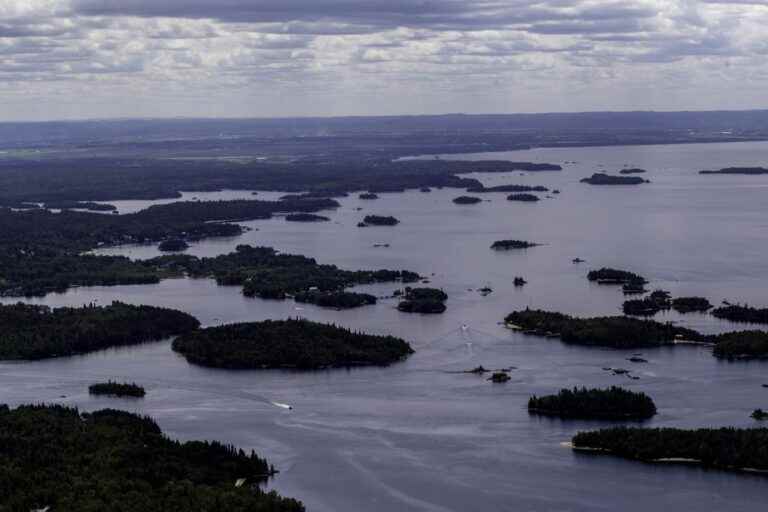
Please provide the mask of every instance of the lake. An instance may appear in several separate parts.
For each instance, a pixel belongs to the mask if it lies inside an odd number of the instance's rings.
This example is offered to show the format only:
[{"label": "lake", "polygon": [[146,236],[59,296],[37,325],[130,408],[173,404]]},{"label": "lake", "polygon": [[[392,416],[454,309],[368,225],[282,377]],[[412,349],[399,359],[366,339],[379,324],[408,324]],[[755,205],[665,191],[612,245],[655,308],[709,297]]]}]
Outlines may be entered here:
[{"label": "lake", "polygon": [[[512,332],[498,324],[508,312],[529,306],[580,315],[618,314],[624,298],[619,288],[588,283],[587,271],[607,265],[637,272],[675,296],[703,295],[716,305],[725,300],[768,306],[768,176],[700,176],[698,170],[768,163],[768,142],[748,143],[551,149],[447,156],[454,159],[503,159],[563,164],[563,172],[474,174],[488,186],[510,183],[547,186],[562,192],[535,203],[509,202],[504,193],[484,193],[480,204],[459,206],[450,201],[464,192],[454,189],[385,194],[373,202],[346,197],[327,223],[290,223],[281,218],[243,223],[252,229],[239,237],[194,242],[187,253],[210,256],[232,251],[239,244],[265,245],[350,269],[383,268],[416,270],[450,295],[445,315],[424,316],[399,313],[392,298],[357,310],[335,311],[291,302],[244,298],[237,287],[220,287],[210,280],[172,279],[156,285],[79,288],[27,302],[55,305],[106,304],[113,300],[173,307],[195,314],[206,325],[296,316],[406,338],[417,351],[408,361],[385,368],[307,372],[214,370],[192,366],[170,350],[170,341],[104,351],[85,356],[34,362],[0,364],[0,400],[11,404],[46,401],[93,409],[113,406],[153,416],[171,437],[217,439],[260,452],[281,471],[268,486],[303,501],[311,511],[448,511],[483,510],[537,511],[758,510],[768,497],[768,480],[764,477],[669,465],[652,465],[574,452],[560,445],[578,431],[612,424],[604,422],[564,421],[529,416],[525,408],[529,395],[554,393],[562,387],[619,385],[652,395],[660,413],[643,425],[693,427],[757,425],[748,415],[755,408],[768,406],[768,362],[721,362],[702,346],[642,350],[647,365],[626,361],[634,352],[570,346]],[[106,378],[129,379],[147,387],[147,397],[140,401],[88,396],[87,384]],[[644,167],[650,185],[601,187],[578,183],[594,172],[615,172],[624,167]],[[748,328],[703,315],[666,313],[655,316],[711,333]],[[514,366],[509,383],[492,384],[480,376],[458,373],[481,364],[490,368]],[[124,246],[97,251],[143,259],[160,254],[154,246]],[[499,239],[522,239],[543,244],[523,251],[491,251],[490,244]],[[396,227],[355,227],[365,214],[395,215],[402,223]],[[255,197],[248,190],[184,194],[184,198],[205,200]],[[169,201],[112,201],[122,214]],[[397,286],[391,282],[358,289],[387,297]],[[640,380],[613,375],[603,367],[629,368]],[[529,281],[523,289],[512,286],[515,275]],[[282,194],[260,191],[256,198],[274,199]],[[494,292],[484,297],[476,289],[488,285]],[[292,404],[290,412],[273,404]]]}]

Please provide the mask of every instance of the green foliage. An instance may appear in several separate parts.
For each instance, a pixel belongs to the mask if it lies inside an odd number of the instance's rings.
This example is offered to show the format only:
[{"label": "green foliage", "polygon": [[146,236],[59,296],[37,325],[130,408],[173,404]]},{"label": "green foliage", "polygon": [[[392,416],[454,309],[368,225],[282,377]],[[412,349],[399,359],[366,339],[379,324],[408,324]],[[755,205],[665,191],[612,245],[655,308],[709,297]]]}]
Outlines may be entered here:
[{"label": "green foliage", "polygon": [[161,339],[193,330],[199,327],[199,322],[192,316],[176,310],[146,306],[136,306],[114,302],[109,306],[100,307],[92,305],[79,308],[63,308],[53,309],[43,306],[21,304],[11,305],[0,305],[0,359],[36,359],[85,353],[111,347],[135,344]]},{"label": "green foliage", "polygon": [[[232,511],[237,512],[300,512],[305,510],[300,502],[262,491],[257,487],[274,471],[264,459],[220,443],[193,441],[182,443],[167,439],[153,420],[121,411],[107,410],[81,415],[77,410],[58,406],[24,406],[13,410],[0,408],[0,512],[28,511],[49,507],[54,511],[82,511],[161,512],[191,510],[206,512]],[[245,477],[247,485],[235,488],[235,481]]]},{"label": "green foliage", "polygon": [[121,383],[110,381],[103,383],[97,383],[89,386],[89,394],[96,395],[110,395],[120,397],[128,396],[129,397],[140,398],[146,395],[145,389],[135,383]]},{"label": "green foliage", "polygon": [[528,408],[531,413],[568,418],[597,419],[647,419],[656,414],[656,408],[651,398],[643,393],[634,392],[613,386],[608,389],[589,389],[585,388],[563,389],[556,395],[551,395],[539,397],[534,396],[529,399]]},{"label": "green foliage", "polygon": [[661,459],[689,459],[700,461],[704,466],[726,469],[750,468],[768,470],[768,429],[738,429],[730,428],[687,430],[672,428],[634,428],[619,427],[589,432],[580,432],[573,439],[573,446],[578,447],[600,449],[625,458],[643,461],[653,461]]},{"label": "green foliage", "polygon": [[290,320],[280,321],[267,320],[262,322],[234,324],[203,329],[179,337],[173,343],[173,349],[186,357],[189,362],[205,366],[235,369],[283,368],[312,369],[331,367],[346,367],[370,365],[388,365],[404,358],[413,352],[409,344],[401,339],[390,336],[369,335],[330,325],[301,320]]}]

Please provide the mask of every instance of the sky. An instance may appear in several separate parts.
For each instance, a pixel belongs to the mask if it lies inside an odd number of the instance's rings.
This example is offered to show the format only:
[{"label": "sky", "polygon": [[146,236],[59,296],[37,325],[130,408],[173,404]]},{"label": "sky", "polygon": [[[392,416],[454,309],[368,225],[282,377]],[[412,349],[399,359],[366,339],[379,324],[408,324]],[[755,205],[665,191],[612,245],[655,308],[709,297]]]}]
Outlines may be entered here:
[{"label": "sky", "polygon": [[768,0],[101,0],[0,0],[0,121],[132,117],[261,117],[475,113],[553,112],[604,110],[696,110],[768,108]]}]

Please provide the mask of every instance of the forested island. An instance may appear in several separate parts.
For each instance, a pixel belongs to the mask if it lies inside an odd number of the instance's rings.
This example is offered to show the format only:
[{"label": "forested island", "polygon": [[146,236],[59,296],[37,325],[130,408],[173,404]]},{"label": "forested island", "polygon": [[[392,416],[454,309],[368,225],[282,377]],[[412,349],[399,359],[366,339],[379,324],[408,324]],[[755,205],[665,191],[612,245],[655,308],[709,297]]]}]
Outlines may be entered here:
[{"label": "forested island", "polygon": [[90,201],[60,200],[56,200],[52,201],[48,201],[43,206],[48,209],[57,209],[61,210],[74,209],[91,211],[96,212],[116,212],[117,208],[113,204],[98,203]]},{"label": "forested island", "polygon": [[693,312],[705,312],[713,307],[707,298],[699,297],[680,297],[672,299],[672,308],[679,313],[683,314]]},{"label": "forested island", "polygon": [[591,450],[608,453],[629,459],[647,462],[678,462],[699,463],[707,467],[732,470],[745,469],[768,470],[768,451],[756,448],[768,446],[768,429],[738,429],[730,428],[687,430],[672,428],[638,428],[616,427],[595,431],[578,433],[572,440],[574,448]]},{"label": "forested island", "polygon": [[753,330],[749,331],[730,332],[708,337],[715,345],[713,351],[713,355],[719,358],[733,360],[762,359],[768,358],[768,332]]},{"label": "forested island", "polygon": [[756,308],[745,305],[729,305],[717,308],[711,311],[711,314],[717,318],[723,319],[735,322],[762,324],[768,324],[768,308]]},{"label": "forested island", "polygon": [[623,349],[653,347],[671,344],[680,339],[689,340],[702,340],[703,336],[695,331],[670,324],[621,316],[588,318],[576,318],[561,313],[527,309],[510,313],[505,319],[505,324],[509,327],[530,334],[561,339],[565,343],[593,346],[602,346]]},{"label": "forested island", "polygon": [[650,181],[636,176],[615,176],[604,173],[594,173],[591,177],[580,179],[580,182],[595,185],[637,185],[646,183],[650,183]]},{"label": "forested island", "polygon": [[369,226],[394,226],[399,224],[399,220],[392,216],[367,215],[359,225],[360,227]]},{"label": "forested island", "polygon": [[621,174],[627,175],[634,174],[643,174],[647,172],[645,169],[637,168],[625,168],[627,169],[622,169],[618,172]]},{"label": "forested island", "polygon": [[308,213],[298,213],[296,214],[289,214],[285,216],[285,220],[289,222],[325,222],[330,221],[329,217]]},{"label": "forested island", "polygon": [[616,285],[620,284],[624,285],[628,284],[641,286],[647,284],[647,280],[643,277],[635,273],[627,271],[604,267],[598,270],[593,270],[588,273],[587,277],[589,281],[595,282],[602,284]]},{"label": "forested island", "polygon": [[326,291],[313,290],[296,293],[294,296],[295,301],[301,303],[310,303],[322,307],[340,309],[349,309],[367,305],[372,305],[377,303],[377,298],[372,295],[363,293],[340,291]]},{"label": "forested island", "polygon": [[698,173],[704,175],[711,174],[740,175],[761,175],[768,174],[768,168],[758,167],[730,167],[717,170],[703,170]]},{"label": "forested island", "polygon": [[178,238],[173,238],[166,240],[162,241],[158,246],[158,250],[162,252],[182,252],[189,248],[189,244],[185,240]]},{"label": "forested island", "polygon": [[443,313],[446,309],[445,302],[448,298],[447,294],[443,291],[439,289],[423,287],[424,288],[414,288],[406,287],[404,295],[405,300],[401,301],[397,307],[399,311],[410,313],[436,314]]},{"label": "forested island", "polygon": [[304,506],[299,502],[259,488],[276,470],[264,459],[218,442],[198,441],[179,442],[168,439],[153,420],[126,412],[109,409],[88,413],[60,406],[21,406],[13,410],[0,405],[0,465],[3,469],[0,479],[3,508],[9,511],[51,510],[56,511],[136,510],[151,512],[166,512],[172,510],[192,510],[204,512],[234,511],[304,512]]},{"label": "forested island", "polygon": [[549,188],[542,186],[533,186],[513,184],[506,185],[501,185],[489,187],[482,186],[474,187],[469,187],[466,191],[470,193],[480,193],[503,192],[513,192],[517,193],[524,192],[548,192]]},{"label": "forested island", "polygon": [[612,420],[627,419],[648,419],[656,414],[656,407],[652,399],[642,392],[635,392],[614,386],[607,389],[590,389],[584,388],[562,389],[558,394],[539,397],[534,395],[528,401],[528,411],[533,414],[579,419],[608,419]]},{"label": "forested island", "polygon": [[491,245],[491,249],[498,250],[508,250],[525,249],[538,246],[540,244],[519,240],[497,240]]},{"label": "forested island", "polygon": [[146,394],[145,389],[135,383],[121,383],[110,381],[103,383],[98,383],[90,385],[88,389],[90,395],[104,395],[121,397],[143,398]]},{"label": "forested island", "polygon": [[137,306],[114,302],[109,306],[98,306],[92,305],[76,308],[67,307],[54,309],[44,306],[20,304],[10,305],[0,305],[0,359],[15,359],[31,360],[87,353],[111,347],[137,344],[161,339],[195,330],[200,325],[197,319],[180,311],[150,306]]},{"label": "forested island", "polygon": [[305,320],[287,320],[232,324],[198,330],[179,337],[173,343],[173,349],[186,357],[190,363],[211,367],[234,369],[293,368],[305,370],[335,367],[347,367],[373,365],[384,366],[402,360],[413,352],[409,344],[401,339],[390,336],[369,335],[330,325],[312,322]]},{"label": "forested island", "polygon": [[624,302],[622,307],[623,311],[626,315],[643,316],[652,316],[663,310],[668,310],[672,308],[672,301],[669,292],[661,290],[656,290],[647,297],[642,299],[629,300]]},{"label": "forested island", "polygon": [[368,192],[370,193],[363,193],[359,195],[359,199],[366,200],[373,200],[378,199],[379,196],[377,194]]},{"label": "forested island", "polygon": [[538,196],[528,193],[515,193],[507,196],[507,201],[528,202],[536,202],[540,200]]},{"label": "forested island", "polygon": [[477,197],[469,196],[460,196],[453,199],[453,203],[461,205],[470,205],[479,203],[483,200]]}]

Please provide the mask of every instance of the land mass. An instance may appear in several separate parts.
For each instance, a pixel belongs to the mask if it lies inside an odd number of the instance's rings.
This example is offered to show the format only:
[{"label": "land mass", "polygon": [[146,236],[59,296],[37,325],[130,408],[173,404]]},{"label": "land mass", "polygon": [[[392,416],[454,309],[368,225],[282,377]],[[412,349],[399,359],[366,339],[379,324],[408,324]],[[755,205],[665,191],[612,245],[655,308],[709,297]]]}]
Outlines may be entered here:
[{"label": "land mass", "polygon": [[633,176],[615,176],[602,173],[594,173],[591,177],[580,179],[580,182],[595,185],[637,185],[646,183],[650,183],[649,181],[639,177]]},{"label": "land mass", "polygon": [[134,383],[121,383],[110,381],[103,383],[97,383],[89,386],[89,394],[94,395],[104,395],[120,397],[124,397],[141,398],[145,396],[146,392],[144,388]]},{"label": "land mass", "polygon": [[647,419],[656,414],[656,407],[652,399],[642,392],[634,392],[613,386],[608,389],[590,389],[584,388],[562,389],[558,394],[539,397],[534,396],[529,399],[528,408],[529,412],[533,414],[579,419]]}]

